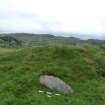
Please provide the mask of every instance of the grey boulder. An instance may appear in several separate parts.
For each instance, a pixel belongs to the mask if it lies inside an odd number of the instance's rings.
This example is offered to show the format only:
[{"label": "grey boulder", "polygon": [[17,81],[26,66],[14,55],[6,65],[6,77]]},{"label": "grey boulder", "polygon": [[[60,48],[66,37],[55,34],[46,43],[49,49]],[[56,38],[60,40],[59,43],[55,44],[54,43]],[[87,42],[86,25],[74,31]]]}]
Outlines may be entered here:
[{"label": "grey boulder", "polygon": [[64,82],[64,81],[57,77],[50,75],[41,75],[40,78],[40,83],[50,89],[53,90],[63,93],[66,95],[68,95],[68,94],[73,92],[72,88]]}]

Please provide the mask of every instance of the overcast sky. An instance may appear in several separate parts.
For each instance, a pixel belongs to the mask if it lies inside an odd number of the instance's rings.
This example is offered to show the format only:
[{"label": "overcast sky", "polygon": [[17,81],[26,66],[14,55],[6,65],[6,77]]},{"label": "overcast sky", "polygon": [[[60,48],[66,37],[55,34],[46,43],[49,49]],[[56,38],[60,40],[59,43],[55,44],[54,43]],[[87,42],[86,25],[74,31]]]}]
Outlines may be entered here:
[{"label": "overcast sky", "polygon": [[[60,33],[58,32],[64,33],[62,32],[71,33],[71,32],[78,33],[101,33],[105,33],[105,0],[0,0],[0,32],[25,32],[32,33]],[[97,36],[95,35],[88,35],[85,37],[96,38],[105,37],[105,35],[103,34],[97,34]]]}]

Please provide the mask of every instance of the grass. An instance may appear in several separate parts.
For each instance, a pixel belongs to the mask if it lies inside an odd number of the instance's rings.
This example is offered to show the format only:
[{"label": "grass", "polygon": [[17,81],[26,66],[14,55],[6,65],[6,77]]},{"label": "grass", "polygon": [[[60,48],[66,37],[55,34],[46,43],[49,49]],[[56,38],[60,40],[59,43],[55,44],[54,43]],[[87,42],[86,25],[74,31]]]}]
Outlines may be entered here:
[{"label": "grass", "polygon": [[12,52],[16,51],[16,49],[14,48],[0,48],[0,54],[2,54]]},{"label": "grass", "polygon": [[[75,45],[44,45],[42,46],[34,46],[34,47],[15,50],[14,49],[10,51],[7,49],[6,53],[2,52],[1,52],[0,57],[0,105],[104,105],[105,101],[105,78],[98,75],[96,71],[101,70],[105,70],[105,60],[104,62],[105,51],[101,48],[96,46],[88,45],[81,46]],[[39,84],[39,75],[43,73],[49,73],[54,74],[61,78],[62,79],[72,87],[74,91],[75,92],[67,96],[63,95],[59,96],[47,97],[46,94],[42,94],[38,92],[39,90],[50,91],[44,87]],[[4,50],[0,48],[0,52]]]}]

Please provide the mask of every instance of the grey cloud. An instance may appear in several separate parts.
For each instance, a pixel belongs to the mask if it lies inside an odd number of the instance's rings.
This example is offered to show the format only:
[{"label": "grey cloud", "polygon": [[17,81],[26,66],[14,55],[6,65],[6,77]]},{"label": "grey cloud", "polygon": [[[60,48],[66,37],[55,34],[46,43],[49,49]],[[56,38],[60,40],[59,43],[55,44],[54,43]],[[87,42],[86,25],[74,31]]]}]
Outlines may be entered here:
[{"label": "grey cloud", "polygon": [[[47,32],[50,32],[55,31],[51,29],[52,25],[53,27],[60,26],[60,22],[56,22],[48,21],[43,20],[40,16],[35,15],[28,13],[16,12],[18,13],[12,12],[7,13],[9,12],[3,12],[5,13],[0,13],[1,14],[0,17],[0,25],[1,23],[0,28],[1,30],[2,28],[1,32],[3,31],[10,32],[8,31],[12,32],[16,32],[20,31],[23,32],[21,31],[26,32],[34,32],[32,33],[38,32],[42,32],[40,33],[45,32],[43,33]],[[38,31],[37,26],[41,27],[40,28]]]},{"label": "grey cloud", "polygon": [[[38,14],[34,14],[30,12],[25,11],[21,12],[23,11],[13,10],[15,9],[11,8],[7,5],[3,6],[5,5],[0,5],[0,32],[22,32],[39,33],[50,33],[58,35],[67,36],[73,36],[78,37],[83,39],[94,38],[102,39],[105,38],[105,34],[101,33],[83,33],[79,34],[75,32],[74,32],[76,34],[69,34],[72,33],[73,33],[70,29],[70,32],[71,33],[67,33],[66,31],[62,30],[62,27],[63,25],[61,21],[52,20],[54,21],[47,20],[42,17]],[[105,27],[105,17],[103,17],[101,23],[103,27],[104,29]],[[71,26],[67,26],[70,28],[71,27],[72,29],[72,24]],[[53,17],[52,18],[53,20]],[[78,20],[79,22],[79,19]],[[75,25],[74,26],[75,28]]]}]

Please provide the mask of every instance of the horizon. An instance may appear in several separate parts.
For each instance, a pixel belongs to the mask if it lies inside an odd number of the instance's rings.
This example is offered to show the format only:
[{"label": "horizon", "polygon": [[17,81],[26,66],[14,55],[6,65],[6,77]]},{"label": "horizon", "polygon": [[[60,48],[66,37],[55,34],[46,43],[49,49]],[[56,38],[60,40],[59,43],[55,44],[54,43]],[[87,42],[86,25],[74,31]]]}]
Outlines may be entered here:
[{"label": "horizon", "polygon": [[[84,35],[83,33],[59,33],[57,34],[57,33],[25,33],[25,32],[17,32],[17,33],[14,32],[9,32],[9,33],[7,32],[0,33],[0,34],[27,34],[30,35],[33,34],[33,35],[51,35],[56,37],[65,37],[65,38],[76,38],[81,40],[91,40],[92,39],[92,40],[105,40],[105,38],[84,38],[83,37],[81,38],[81,37],[78,37],[78,34],[79,34],[79,36],[81,35],[83,36]],[[66,34],[69,34],[68,36]],[[64,34],[65,34],[65,35]],[[89,34],[88,35],[89,35]],[[90,34],[91,35],[91,34]]]}]

